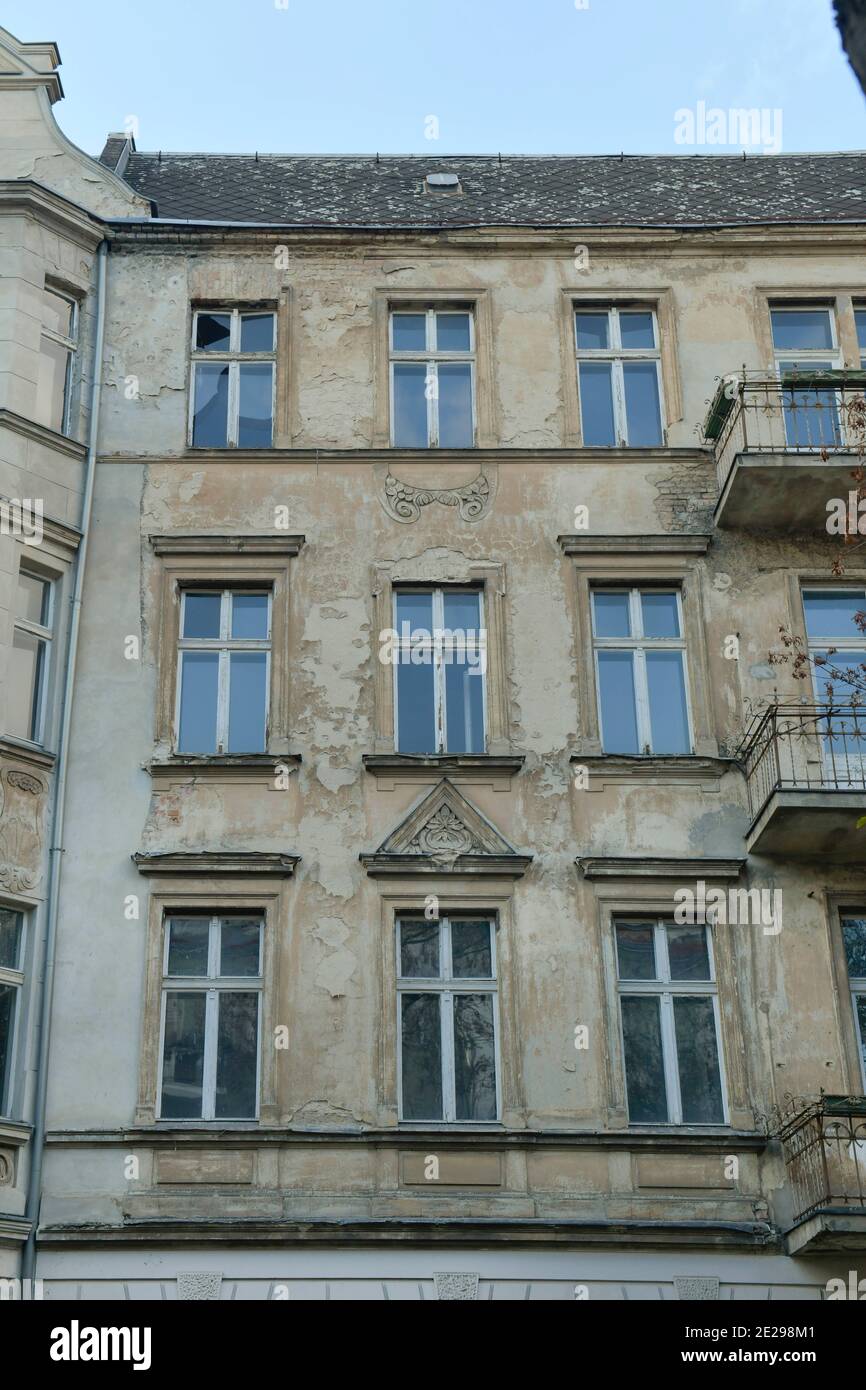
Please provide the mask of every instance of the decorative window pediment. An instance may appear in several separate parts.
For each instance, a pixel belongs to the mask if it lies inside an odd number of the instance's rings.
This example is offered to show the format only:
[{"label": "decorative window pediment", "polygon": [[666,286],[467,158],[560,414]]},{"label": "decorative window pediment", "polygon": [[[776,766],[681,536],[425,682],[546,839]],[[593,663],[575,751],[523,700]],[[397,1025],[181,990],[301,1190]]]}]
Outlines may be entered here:
[{"label": "decorative window pediment", "polygon": [[521,877],[534,857],[518,853],[491,823],[447,778],[443,778],[433,790],[423,797],[373,854],[362,854],[360,858],[370,876],[442,873]]}]

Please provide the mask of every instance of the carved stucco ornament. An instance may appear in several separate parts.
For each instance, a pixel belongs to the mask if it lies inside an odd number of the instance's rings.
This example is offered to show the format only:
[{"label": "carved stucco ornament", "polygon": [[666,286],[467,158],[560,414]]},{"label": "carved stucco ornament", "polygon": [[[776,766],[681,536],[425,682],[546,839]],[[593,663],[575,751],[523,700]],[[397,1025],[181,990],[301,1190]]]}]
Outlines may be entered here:
[{"label": "carved stucco ornament", "polygon": [[411,523],[417,521],[421,515],[422,509],[434,503],[447,507],[457,507],[461,521],[477,522],[489,513],[492,500],[490,481],[483,471],[465,485],[448,488],[418,487],[397,477],[389,470],[384,481],[382,502],[387,513],[395,520],[402,523]]},{"label": "carved stucco ornament", "polygon": [[485,852],[485,846],[468,828],[449,805],[443,804],[439,809],[405,847],[408,853],[428,855],[438,865],[451,869],[460,855]]},{"label": "carved stucco ornament", "polygon": [[42,871],[42,839],[41,818],[44,787],[39,779],[26,772],[16,769],[8,769],[0,778],[0,885],[12,893],[31,892],[38,882]]}]

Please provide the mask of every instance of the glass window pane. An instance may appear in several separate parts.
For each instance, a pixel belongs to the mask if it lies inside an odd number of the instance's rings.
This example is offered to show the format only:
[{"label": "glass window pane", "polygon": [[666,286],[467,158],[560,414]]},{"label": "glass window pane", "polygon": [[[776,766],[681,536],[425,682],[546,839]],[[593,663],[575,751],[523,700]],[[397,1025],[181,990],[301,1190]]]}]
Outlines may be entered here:
[{"label": "glass window pane", "polygon": [[578,349],[595,350],[604,350],[609,348],[609,314],[605,311],[600,312],[579,312],[575,314],[576,336]]},{"label": "glass window pane", "polygon": [[849,977],[853,979],[866,978],[866,918],[846,917],[843,921],[843,936]]},{"label": "glass window pane", "polygon": [[451,919],[452,977],[457,978],[471,978],[476,979],[493,978],[491,937],[491,924],[488,920],[474,921],[463,921]]},{"label": "glass window pane", "polygon": [[436,313],[437,351],[469,351],[471,346],[470,333],[470,315],[466,313]]},{"label": "glass window pane", "polygon": [[427,447],[428,441],[426,384],[427,368],[423,365],[396,363],[393,370],[394,412],[394,444],[401,447]]},{"label": "glass window pane", "polygon": [[20,969],[20,953],[23,930],[23,913],[7,908],[0,908],[0,968],[15,970]]},{"label": "glass window pane", "polygon": [[231,629],[231,639],[265,639],[269,636],[268,629],[269,596],[265,594],[255,594],[236,592],[232,594]]},{"label": "glass window pane", "polygon": [[859,1036],[862,1061],[864,1072],[866,1072],[866,994],[859,994],[855,996],[855,1010]]},{"label": "glass window pane", "polygon": [[457,590],[445,590],[443,598],[445,628],[450,631],[476,633],[480,628],[480,595],[477,591]]},{"label": "glass window pane", "polygon": [[47,336],[41,338],[36,389],[35,416],[37,421],[58,432],[63,432],[65,426],[66,400],[71,350]]},{"label": "glass window pane", "polygon": [[712,979],[708,942],[706,928],[701,925],[669,925],[667,929],[667,937],[670,978],[674,980],[708,980]]},{"label": "glass window pane", "polygon": [[274,315],[270,313],[242,315],[240,329],[240,351],[244,353],[263,352],[272,352],[274,347]]},{"label": "glass window pane", "polygon": [[653,923],[635,923],[629,922],[616,924],[616,936],[618,971],[620,980],[651,980],[657,978],[655,958],[654,927]]},{"label": "glass window pane", "polygon": [[619,315],[621,346],[625,349],[634,349],[655,348],[656,344],[654,329],[653,314],[648,311],[621,311]]},{"label": "glass window pane", "polygon": [[11,1085],[11,1068],[16,1006],[18,990],[14,985],[0,983],[0,1114],[6,1113],[10,1101]]},{"label": "glass window pane", "polygon": [[445,680],[445,746],[448,753],[484,753],[484,684],[483,655],[475,644],[464,650],[445,649],[443,657]]},{"label": "glass window pane", "polygon": [[680,996],[673,999],[681,1100],[683,1122],[695,1124],[722,1124],[724,1120],[713,1002],[709,997]]},{"label": "glass window pane", "polygon": [[267,652],[232,652],[229,657],[230,673],[228,752],[264,752],[267,696]]},{"label": "glass window pane", "polygon": [[215,1118],[255,1118],[257,1095],[258,1023],[259,993],[224,991],[218,993],[218,1020],[215,1111]]},{"label": "glass window pane", "polygon": [[691,751],[682,653],[674,651],[648,651],[645,658],[649,696],[652,739],[652,751],[656,754],[685,754]]},{"label": "glass window pane", "polygon": [[181,695],[178,750],[189,753],[214,753],[216,749],[216,734],[219,655],[215,652],[184,652],[181,656]]},{"label": "glass window pane", "polygon": [[212,363],[197,363],[195,367],[195,397],[192,445],[200,447],[225,447],[227,442],[227,422],[229,369],[228,364]]},{"label": "glass window pane", "polygon": [[668,1113],[662,1049],[660,1014],[660,1000],[656,997],[625,996],[621,999],[624,1054],[626,1077],[629,1121],[633,1124],[667,1122]]},{"label": "glass window pane", "polygon": [[624,361],[623,371],[628,437],[629,447],[652,447],[662,443],[658,370],[655,362]]},{"label": "glass window pane", "polygon": [[185,919],[172,918],[169,923],[169,940],[167,970],[168,976],[183,976],[206,977],[208,972],[209,921],[201,918]]},{"label": "glass window pane", "polygon": [[217,592],[207,593],[198,593],[186,592],[184,596],[182,637],[186,638],[201,639],[214,639],[220,637],[221,594]]},{"label": "glass window pane", "polygon": [[206,996],[204,991],[190,992],[169,991],[166,996],[161,1105],[161,1118],[200,1118],[202,1113],[202,1094]]},{"label": "glass window pane", "polygon": [[18,737],[34,741],[40,737],[40,722],[42,686],[44,675],[46,651],[46,642],[23,630],[15,629],[8,673],[9,677],[7,711],[8,731]]},{"label": "glass window pane", "polygon": [[855,315],[858,343],[862,353],[866,353],[866,308],[855,309]]},{"label": "glass window pane", "polygon": [[243,976],[254,977],[260,974],[260,957],[261,923],[256,919],[231,918],[220,922],[220,967],[219,972],[221,976],[239,977]]},{"label": "glass window pane", "polygon": [[830,313],[828,309],[799,309],[795,310],[771,310],[774,347],[778,350],[805,349],[824,349],[833,347]]},{"label": "glass window pane", "polygon": [[457,994],[453,1000],[455,1071],[455,1112],[457,1120],[480,1121],[491,1121],[497,1118],[494,1023],[492,994]]},{"label": "glass window pane", "polygon": [[672,593],[657,593],[649,591],[641,594],[643,630],[645,637],[655,639],[680,637],[679,611],[677,595]]},{"label": "glass window pane", "polygon": [[426,315],[405,313],[392,315],[392,338],[394,351],[426,351]]},{"label": "glass window pane", "polygon": [[402,978],[440,978],[440,927],[438,922],[403,920],[400,924],[400,973]]},{"label": "glass window pane", "polygon": [[444,448],[472,447],[474,443],[474,433],[472,415],[472,366],[468,363],[440,363],[438,367],[438,399],[439,447]]},{"label": "glass window pane", "polygon": [[198,313],[196,321],[196,351],[213,351],[228,352],[230,347],[230,314],[220,314]]},{"label": "glass window pane", "polygon": [[22,570],[18,575],[16,615],[24,620],[44,627],[48,625],[50,613],[50,583]]},{"label": "glass window pane", "polygon": [[593,606],[595,633],[599,637],[626,637],[631,636],[629,595],[627,591],[609,593],[594,591],[593,596]]},{"label": "glass window pane", "polygon": [[397,751],[405,753],[433,753],[437,751],[435,720],[434,687],[434,667],[429,649],[426,653],[415,650],[411,653],[401,652],[397,672]]},{"label": "glass window pane", "polygon": [[598,651],[599,701],[603,743],[605,753],[636,754],[640,752],[637,729],[633,663],[631,651]]},{"label": "glass window pane", "polygon": [[433,622],[432,617],[433,598],[431,593],[415,592],[400,592],[395,595],[396,607],[396,623],[399,636],[403,638],[403,624],[409,624],[409,633],[416,632],[423,633],[429,637],[432,633]]},{"label": "glass window pane", "polygon": [[441,1046],[440,1001],[436,994],[404,994],[400,995],[402,1042],[401,1064],[402,1086],[402,1113],[405,1120],[430,1120],[443,1118],[442,1093],[442,1057]]},{"label": "glass window pane", "polygon": [[856,613],[866,614],[866,593],[862,590],[833,590],[835,591],[804,592],[803,599],[807,632],[810,637],[839,638],[862,637],[864,633],[855,620]]},{"label": "glass window pane", "polygon": [[612,368],[610,362],[593,362],[581,361],[579,368],[579,378],[582,440],[586,446],[611,447],[617,443],[614,421],[612,384]]},{"label": "glass window pane", "polygon": [[241,363],[239,369],[240,380],[239,395],[238,447],[250,448],[269,448],[272,441],[273,370],[272,363]]},{"label": "glass window pane", "polygon": [[45,328],[50,331],[69,338],[73,337],[74,319],[74,306],[71,300],[45,287],[42,294],[42,322]]}]

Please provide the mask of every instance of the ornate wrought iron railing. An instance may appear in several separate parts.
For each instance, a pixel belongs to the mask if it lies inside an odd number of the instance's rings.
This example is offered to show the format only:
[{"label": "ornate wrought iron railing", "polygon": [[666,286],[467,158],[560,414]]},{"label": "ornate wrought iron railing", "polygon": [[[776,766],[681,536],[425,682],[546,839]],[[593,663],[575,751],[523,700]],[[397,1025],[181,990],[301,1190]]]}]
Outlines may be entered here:
[{"label": "ornate wrought iron railing", "polygon": [[794,1219],[799,1221],[822,1209],[837,1207],[866,1212],[866,1097],[821,1095],[817,1100],[801,1100],[792,1104],[786,1116],[779,1122],[776,1135],[780,1142],[794,1202]]},{"label": "ornate wrought iron railing", "polygon": [[864,694],[864,704],[844,703],[834,704],[774,703],[753,721],[737,753],[745,772],[752,818],[758,815],[774,791],[785,790],[866,791],[866,698]]}]

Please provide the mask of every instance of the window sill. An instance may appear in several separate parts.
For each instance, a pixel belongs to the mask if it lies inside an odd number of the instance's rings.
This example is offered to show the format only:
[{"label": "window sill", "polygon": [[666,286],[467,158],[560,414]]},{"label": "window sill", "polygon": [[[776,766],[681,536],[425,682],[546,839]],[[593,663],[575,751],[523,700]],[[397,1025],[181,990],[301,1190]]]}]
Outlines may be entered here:
[{"label": "window sill", "polygon": [[155,758],[143,765],[153,780],[171,784],[201,781],[214,782],[274,783],[279,769],[291,773],[297,769],[302,760],[300,754],[287,753],[283,754],[266,753],[262,754],[228,755],[191,755],[177,754],[162,758]]},{"label": "window sill", "polygon": [[55,765],[57,755],[49,750],[43,745],[24,740],[20,740],[10,735],[0,736],[0,755],[9,758],[14,758],[38,768],[49,770]]},{"label": "window sill", "polygon": [[656,785],[675,784],[698,784],[708,790],[717,791],[716,785],[727,772],[740,766],[733,758],[698,754],[678,755],[627,755],[596,753],[575,754],[570,757],[571,766],[586,767],[588,775],[588,791],[602,791],[606,785],[638,782]]},{"label": "window sill", "polygon": [[525,762],[525,754],[425,754],[375,753],[363,755],[362,761],[366,771],[377,777],[377,790],[393,790],[395,783],[416,782],[427,783],[440,777],[447,777],[454,782],[460,781],[487,784],[498,790],[509,790],[512,778],[520,772]]}]

